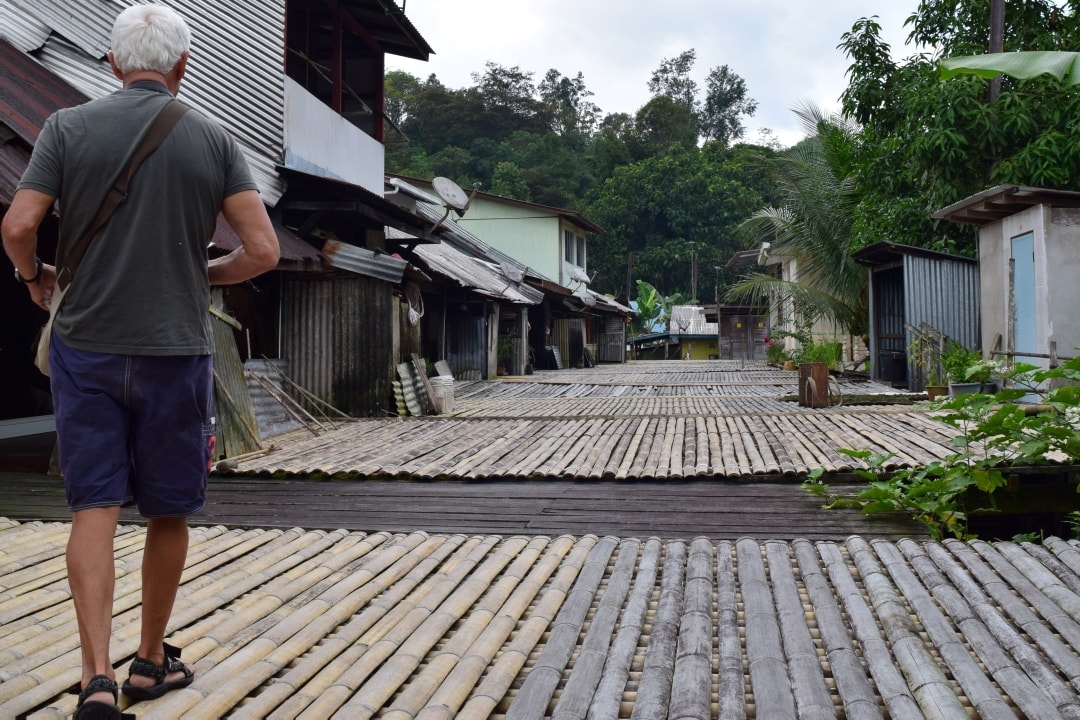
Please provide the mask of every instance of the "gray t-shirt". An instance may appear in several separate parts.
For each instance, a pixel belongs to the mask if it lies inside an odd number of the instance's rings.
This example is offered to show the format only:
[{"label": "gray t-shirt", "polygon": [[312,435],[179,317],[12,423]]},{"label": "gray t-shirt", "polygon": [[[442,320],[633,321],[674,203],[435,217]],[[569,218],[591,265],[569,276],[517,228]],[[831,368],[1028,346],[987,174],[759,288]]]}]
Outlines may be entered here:
[{"label": "gray t-shirt", "polygon": [[[55,322],[55,331],[66,344],[78,349],[105,353],[155,355],[205,355],[212,351],[206,254],[224,198],[234,193],[257,188],[236,143],[218,124],[193,110],[183,116],[160,147],[144,161],[132,179],[127,198],[90,243]],[[127,163],[159,111],[171,98],[153,90],[130,88],[76,107],[60,110],[46,121],[19,186],[60,198],[60,256],[86,232],[109,187]]]}]

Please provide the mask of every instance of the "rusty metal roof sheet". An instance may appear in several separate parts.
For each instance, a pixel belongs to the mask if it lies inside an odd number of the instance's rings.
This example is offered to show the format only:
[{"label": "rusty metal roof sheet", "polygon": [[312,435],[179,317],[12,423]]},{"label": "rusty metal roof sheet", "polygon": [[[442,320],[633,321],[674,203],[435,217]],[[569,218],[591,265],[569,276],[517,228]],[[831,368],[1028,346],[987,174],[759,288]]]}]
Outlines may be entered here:
[{"label": "rusty metal roof sheet", "polygon": [[56,110],[86,102],[88,98],[29,56],[6,41],[0,40],[0,122],[10,127],[28,147],[33,145],[46,119]]},{"label": "rusty metal roof sheet", "polygon": [[434,245],[424,245],[416,247],[413,252],[429,269],[457,281],[462,286],[484,295],[520,304],[537,304],[543,300],[543,293],[527,285],[510,279],[496,265],[468,256],[446,242]]}]

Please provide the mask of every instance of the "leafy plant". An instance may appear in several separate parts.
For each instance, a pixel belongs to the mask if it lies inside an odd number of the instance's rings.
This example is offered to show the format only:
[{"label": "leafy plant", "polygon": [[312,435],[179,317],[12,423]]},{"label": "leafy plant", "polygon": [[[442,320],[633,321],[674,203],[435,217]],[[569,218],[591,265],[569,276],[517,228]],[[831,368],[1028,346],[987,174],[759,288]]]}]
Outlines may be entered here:
[{"label": "leafy plant", "polygon": [[831,367],[837,364],[840,360],[842,347],[840,343],[818,343],[810,342],[803,350],[801,358],[801,362],[807,363],[818,362],[823,362],[827,364]]},{"label": "leafy plant", "polygon": [[969,369],[982,360],[981,351],[974,349],[969,349],[954,341],[949,341],[941,355],[941,362],[950,381],[956,383],[969,382],[968,373]]},{"label": "leafy plant", "polygon": [[777,341],[777,338],[770,337],[764,338],[763,343],[766,348],[766,353],[767,361],[771,364],[778,364],[782,363],[786,360],[786,356],[783,343]]},{"label": "leafy plant", "polygon": [[[1072,359],[1049,371],[1023,362],[1000,368],[994,363],[985,363],[1000,371],[1006,388],[994,394],[969,394],[930,404],[937,411],[936,418],[961,430],[954,441],[959,451],[925,466],[887,470],[892,454],[880,454],[867,449],[842,449],[838,451],[860,461],[866,466],[855,470],[856,474],[870,482],[855,498],[864,513],[905,511],[924,525],[935,540],[948,534],[961,539],[968,538],[968,505],[973,491],[982,491],[991,507],[978,507],[979,511],[994,510],[993,492],[1007,483],[1005,474],[1010,467],[1027,467],[1059,462],[1073,463],[1080,457],[1080,359]],[[828,496],[821,481],[824,472],[814,472],[803,487],[814,494]],[[1042,402],[1032,411],[1016,402],[1028,394],[1040,394]],[[1080,521],[1080,514],[1073,513],[1074,529]]]}]

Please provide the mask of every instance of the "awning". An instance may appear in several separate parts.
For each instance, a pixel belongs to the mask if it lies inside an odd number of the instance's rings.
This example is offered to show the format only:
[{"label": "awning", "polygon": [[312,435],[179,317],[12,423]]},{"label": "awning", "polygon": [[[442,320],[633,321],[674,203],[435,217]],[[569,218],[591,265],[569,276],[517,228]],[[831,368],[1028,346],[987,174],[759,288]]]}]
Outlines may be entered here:
[{"label": "awning", "polygon": [[368,227],[376,228],[390,226],[410,235],[410,244],[439,242],[438,238],[430,235],[431,223],[409,210],[391,202],[363,187],[338,179],[326,177],[279,165],[275,168],[290,185],[277,207],[286,212],[347,214],[358,217]]},{"label": "awning", "polygon": [[[307,243],[294,232],[272,218],[271,221],[278,239],[282,261],[308,261],[319,263],[323,261],[323,256],[318,250]],[[218,214],[217,227],[211,243],[215,246],[226,251],[232,251],[241,246],[240,238],[227,222],[222,214]]]}]

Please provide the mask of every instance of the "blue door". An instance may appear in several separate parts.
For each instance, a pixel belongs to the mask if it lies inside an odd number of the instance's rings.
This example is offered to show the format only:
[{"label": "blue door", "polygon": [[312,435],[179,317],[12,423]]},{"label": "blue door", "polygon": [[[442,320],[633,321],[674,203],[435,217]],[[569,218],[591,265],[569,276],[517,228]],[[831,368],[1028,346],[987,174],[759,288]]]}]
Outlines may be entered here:
[{"label": "blue door", "polygon": [[1034,251],[1034,232],[1028,232],[1011,239],[1012,284],[1011,301],[1012,312],[1011,323],[1011,334],[1012,346],[1018,361],[1035,362],[1035,358],[1021,357],[1026,353],[1037,353],[1036,300]]}]

